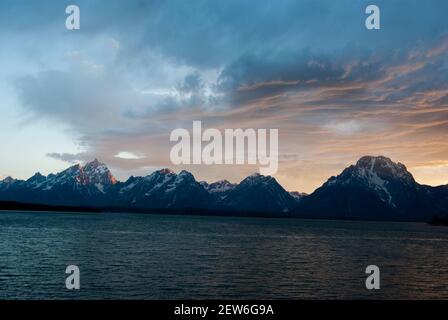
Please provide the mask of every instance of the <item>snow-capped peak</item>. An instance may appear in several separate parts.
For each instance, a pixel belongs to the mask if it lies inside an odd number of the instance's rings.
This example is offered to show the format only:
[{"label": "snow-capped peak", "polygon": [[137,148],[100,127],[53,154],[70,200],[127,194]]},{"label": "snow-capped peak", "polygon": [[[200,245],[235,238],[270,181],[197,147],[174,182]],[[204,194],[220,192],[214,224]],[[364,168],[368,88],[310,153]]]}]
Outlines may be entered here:
[{"label": "snow-capped peak", "polygon": [[226,192],[234,188],[237,185],[232,183],[227,180],[220,180],[209,184],[205,182],[201,182],[201,183],[206,189],[208,191],[211,193],[219,193]]},{"label": "snow-capped peak", "polygon": [[103,163],[102,163],[95,159],[95,160],[86,164],[81,169],[87,177],[88,183],[94,184],[98,186],[98,190],[102,191],[102,189],[105,185],[112,185],[117,182],[115,178],[111,173],[107,166]]},{"label": "snow-capped peak", "polygon": [[153,181],[156,182],[166,181],[167,180],[177,175],[174,172],[169,169],[165,169],[167,168],[159,170],[153,172],[145,177],[145,180],[149,182]]},{"label": "snow-capped peak", "polygon": [[382,156],[364,156],[357,161],[356,165],[353,165],[345,169],[341,174],[336,177],[331,177],[325,185],[329,186],[333,186],[337,185],[342,186],[346,186],[350,185],[355,186],[360,186],[375,191],[382,201],[386,202],[395,207],[394,198],[395,191],[397,185],[411,187],[417,185],[411,173],[409,173],[403,164],[394,162],[389,158]]},{"label": "snow-capped peak", "polygon": [[31,177],[27,180],[26,179],[26,184],[30,187],[34,188],[38,188],[43,185],[43,184],[47,179],[47,177],[43,175],[39,172],[37,172]]},{"label": "snow-capped peak", "polygon": [[15,179],[10,176],[9,176],[4,179],[0,181],[0,183],[5,184],[10,184],[16,181],[16,179]]},{"label": "snow-capped peak", "polygon": [[303,193],[295,191],[292,191],[288,193],[296,200],[300,200],[304,197],[308,195],[305,193]]},{"label": "snow-capped peak", "polygon": [[182,170],[177,176],[176,180],[179,181],[185,180],[188,181],[195,181],[195,179],[193,175],[189,172],[184,170]]},{"label": "snow-capped peak", "polygon": [[241,182],[242,185],[248,184],[249,185],[263,183],[263,184],[267,184],[275,181],[275,179],[273,177],[269,176],[265,176],[258,173],[255,173],[247,177],[242,181]]},{"label": "snow-capped peak", "polygon": [[16,183],[21,182],[21,180],[19,180],[15,179],[10,176],[9,176],[4,179],[0,181],[0,190],[7,190],[12,187],[16,185]]},{"label": "snow-capped peak", "polygon": [[92,187],[101,193],[105,193],[105,189],[117,183],[116,179],[111,173],[105,164],[101,163],[96,158],[94,161],[87,163],[83,166],[79,164],[74,165],[56,174],[50,174],[46,177],[37,172],[34,176],[27,180],[27,185],[35,189],[40,188],[46,191],[52,190],[56,186],[63,186],[72,185],[73,188],[88,188],[90,191]]},{"label": "snow-capped peak", "polygon": [[39,179],[44,178],[46,177],[39,172],[37,172],[29,179]]},{"label": "snow-capped peak", "polygon": [[171,169],[167,168],[163,168],[165,169],[162,169],[158,171],[156,171],[163,175],[170,174],[174,174],[174,173]]},{"label": "snow-capped peak", "polygon": [[395,163],[389,158],[382,156],[376,156],[378,157],[370,156],[364,156],[357,161],[356,167],[361,168],[376,174],[379,177],[383,179],[400,179],[409,182],[415,182],[415,181],[411,173],[408,172],[406,167],[401,163]]}]

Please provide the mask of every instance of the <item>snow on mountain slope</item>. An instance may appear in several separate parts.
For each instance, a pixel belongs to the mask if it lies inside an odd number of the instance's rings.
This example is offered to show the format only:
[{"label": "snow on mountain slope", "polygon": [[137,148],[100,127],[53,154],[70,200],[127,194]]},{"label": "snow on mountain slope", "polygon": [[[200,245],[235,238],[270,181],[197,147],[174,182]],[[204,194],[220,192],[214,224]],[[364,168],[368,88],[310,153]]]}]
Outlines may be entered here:
[{"label": "snow on mountain slope", "polygon": [[[60,188],[70,188],[74,190],[85,190],[90,193],[104,193],[117,182],[115,178],[105,164],[101,163],[96,159],[93,161],[88,163],[83,166],[79,164],[73,166],[57,174],[51,174],[46,177],[36,175],[32,178],[33,180],[34,188],[39,188],[45,191],[49,191]],[[39,183],[36,185],[34,181],[39,179]]]},{"label": "snow on mountain slope", "polygon": [[145,177],[132,177],[125,182],[117,185],[115,204],[124,206],[130,204],[133,206],[149,208],[205,208],[213,206],[210,195],[204,187],[204,186],[197,182],[192,174],[186,171],[182,171],[178,174],[168,169],[162,169],[151,174]]},{"label": "snow on mountain slope", "polygon": [[222,201],[225,205],[237,210],[241,210],[265,212],[290,212],[295,208],[296,202],[294,198],[271,176],[264,176],[257,173],[244,179],[241,183],[234,187]]},{"label": "snow on mountain slope", "polygon": [[415,187],[416,183],[411,173],[409,173],[404,165],[400,163],[395,163],[389,158],[381,156],[376,157],[370,156],[365,156],[358,160],[356,164],[345,169],[339,176],[330,178],[324,186],[357,186],[372,190],[377,194],[382,201],[396,207],[395,200],[393,194],[397,192],[398,184],[402,190],[411,187]]},{"label": "snow on mountain slope", "polygon": [[213,197],[214,197],[217,202],[221,202],[237,185],[232,183],[227,180],[220,180],[209,184],[208,183],[204,181],[200,182],[209,193]]},{"label": "snow on mountain slope", "polygon": [[44,175],[37,173],[26,181],[18,180],[8,177],[0,181],[0,200],[47,204],[85,206],[108,206],[148,208],[174,208],[230,210],[265,213],[284,213],[306,217],[317,218],[375,219],[388,220],[409,220],[426,221],[434,215],[448,214],[448,186],[432,187],[418,184],[403,164],[394,162],[390,159],[382,156],[365,156],[336,176],[332,177],[313,193],[309,195],[293,192],[287,192],[273,177],[254,174],[244,179],[237,185],[224,180],[212,183],[198,182],[190,172],[182,171],[178,174],[168,169],[158,170],[144,177],[130,177],[126,182],[117,182],[105,164],[95,160],[84,165],[74,165],[56,174]]},{"label": "snow on mountain slope", "polygon": [[312,194],[300,201],[298,211],[313,217],[341,217],[353,219],[376,219],[389,220],[393,219],[406,220],[423,220],[432,214],[444,213],[448,210],[444,199],[443,190],[418,184],[403,164],[394,162],[389,158],[382,156],[365,156],[358,160],[356,164],[344,169],[340,175],[332,177]]}]

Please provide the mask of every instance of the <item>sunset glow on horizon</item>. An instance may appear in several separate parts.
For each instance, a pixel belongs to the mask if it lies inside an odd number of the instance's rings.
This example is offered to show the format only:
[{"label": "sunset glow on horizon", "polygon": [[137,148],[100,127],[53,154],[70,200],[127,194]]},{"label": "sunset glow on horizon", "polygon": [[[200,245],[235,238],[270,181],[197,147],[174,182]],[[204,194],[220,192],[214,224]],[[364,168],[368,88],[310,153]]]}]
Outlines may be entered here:
[{"label": "sunset glow on horizon", "polygon": [[198,180],[214,181],[224,179],[236,182],[258,170],[258,166],[240,165],[196,165],[177,167],[170,163],[170,132],[177,128],[191,129],[192,121],[199,120],[208,128],[279,128],[279,169],[275,177],[287,190],[311,193],[328,179],[366,155],[382,155],[404,164],[420,184],[448,185],[448,23],[446,19],[448,3],[435,0],[422,5],[422,1],[375,1],[382,9],[382,30],[367,30],[364,26],[366,1],[264,1],[255,5],[253,1],[168,1],[111,1],[107,4],[76,1],[81,10],[81,30],[69,31],[65,29],[65,3],[13,1],[0,3],[0,38],[3,48],[0,52],[0,142],[2,149],[0,160],[0,179],[11,176],[25,180],[38,171],[44,174],[60,171],[74,163],[90,161],[96,158],[108,165],[115,176],[122,181],[133,175],[145,175],[164,167],[192,172]]}]

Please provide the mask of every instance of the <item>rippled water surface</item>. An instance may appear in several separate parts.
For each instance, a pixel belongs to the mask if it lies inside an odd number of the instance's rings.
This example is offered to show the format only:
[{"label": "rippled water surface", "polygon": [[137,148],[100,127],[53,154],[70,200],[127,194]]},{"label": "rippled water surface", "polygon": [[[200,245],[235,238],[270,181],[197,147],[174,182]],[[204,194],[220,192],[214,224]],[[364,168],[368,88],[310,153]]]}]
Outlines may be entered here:
[{"label": "rippled water surface", "polygon": [[[293,299],[338,299],[361,298],[390,299],[422,298],[433,299],[448,298],[448,228],[412,223],[360,222],[311,220],[174,216],[131,214],[41,213],[12,212],[0,212],[0,299],[57,298],[84,299],[196,299],[204,298]],[[381,289],[377,291],[365,290],[365,267],[371,263],[381,268]],[[71,264],[78,265],[81,271],[81,290],[71,291],[65,289],[65,267]]]}]

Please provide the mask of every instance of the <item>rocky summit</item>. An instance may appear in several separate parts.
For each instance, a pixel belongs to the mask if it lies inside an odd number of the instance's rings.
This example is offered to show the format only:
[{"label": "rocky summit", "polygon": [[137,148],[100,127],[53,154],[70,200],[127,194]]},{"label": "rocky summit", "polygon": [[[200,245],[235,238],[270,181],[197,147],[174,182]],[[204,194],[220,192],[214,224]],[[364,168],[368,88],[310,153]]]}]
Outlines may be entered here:
[{"label": "rocky summit", "polygon": [[100,207],[130,209],[186,209],[215,210],[239,212],[265,213],[284,216],[314,218],[377,220],[394,220],[429,221],[435,216],[448,214],[448,186],[431,187],[417,183],[404,164],[394,162],[385,156],[364,156],[337,175],[329,178],[322,186],[309,195],[298,192],[288,192],[273,177],[256,174],[247,177],[237,184],[224,180],[211,183],[197,181],[193,175],[187,171],[176,173],[169,169],[162,169],[143,177],[131,177],[125,182],[117,181],[107,166],[96,159],[84,165],[74,165],[56,174],[44,175],[37,173],[27,180],[17,180],[9,176],[0,182],[0,201],[11,201],[49,205]]}]

